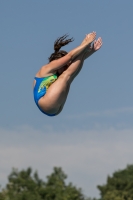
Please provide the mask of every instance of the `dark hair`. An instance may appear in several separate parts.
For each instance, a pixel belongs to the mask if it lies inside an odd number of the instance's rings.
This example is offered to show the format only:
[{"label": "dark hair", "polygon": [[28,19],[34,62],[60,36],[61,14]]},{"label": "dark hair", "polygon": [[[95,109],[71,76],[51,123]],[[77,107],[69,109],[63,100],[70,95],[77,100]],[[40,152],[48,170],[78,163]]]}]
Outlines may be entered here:
[{"label": "dark hair", "polygon": [[54,48],[55,52],[51,54],[52,55],[48,58],[50,63],[51,61],[56,60],[66,55],[68,53],[66,51],[62,50],[60,50],[61,47],[66,45],[74,40],[73,38],[67,39],[65,39],[69,36],[67,34],[63,35],[63,36],[58,38],[55,42],[54,44]]}]

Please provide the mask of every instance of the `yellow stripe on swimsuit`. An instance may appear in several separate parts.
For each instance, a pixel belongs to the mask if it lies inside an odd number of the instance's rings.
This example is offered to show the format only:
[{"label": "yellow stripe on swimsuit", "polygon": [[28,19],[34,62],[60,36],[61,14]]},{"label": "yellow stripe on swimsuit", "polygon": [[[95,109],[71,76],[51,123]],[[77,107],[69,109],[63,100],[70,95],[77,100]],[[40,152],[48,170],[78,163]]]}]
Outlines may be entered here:
[{"label": "yellow stripe on swimsuit", "polygon": [[47,91],[51,84],[57,80],[57,75],[53,75],[46,77],[42,80],[40,85],[38,89],[38,93],[39,92],[43,89],[46,88],[46,92]]}]

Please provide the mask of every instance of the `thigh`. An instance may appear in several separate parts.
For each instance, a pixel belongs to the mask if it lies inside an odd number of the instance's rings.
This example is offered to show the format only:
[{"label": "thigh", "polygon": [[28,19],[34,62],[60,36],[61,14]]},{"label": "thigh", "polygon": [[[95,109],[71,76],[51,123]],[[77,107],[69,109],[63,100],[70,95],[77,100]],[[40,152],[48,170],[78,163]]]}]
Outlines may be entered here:
[{"label": "thigh", "polygon": [[68,81],[67,75],[66,77],[63,73],[62,75],[60,75],[58,79],[50,86],[47,92],[44,96],[44,97],[41,98],[38,103],[39,103],[39,106],[44,110],[46,111],[44,112],[52,113],[56,113],[60,111],[58,110],[62,110],[61,107],[62,109],[64,105],[69,91],[70,85]]}]

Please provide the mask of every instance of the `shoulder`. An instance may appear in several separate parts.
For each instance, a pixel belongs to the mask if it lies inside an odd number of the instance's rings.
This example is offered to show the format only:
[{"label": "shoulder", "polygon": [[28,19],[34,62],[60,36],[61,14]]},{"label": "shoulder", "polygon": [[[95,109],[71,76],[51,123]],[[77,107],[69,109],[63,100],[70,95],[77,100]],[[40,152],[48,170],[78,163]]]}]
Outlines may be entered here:
[{"label": "shoulder", "polygon": [[47,65],[42,66],[38,72],[37,72],[35,76],[38,77],[46,77],[51,75],[54,74],[50,72],[49,67],[50,69],[49,64],[45,64]]}]

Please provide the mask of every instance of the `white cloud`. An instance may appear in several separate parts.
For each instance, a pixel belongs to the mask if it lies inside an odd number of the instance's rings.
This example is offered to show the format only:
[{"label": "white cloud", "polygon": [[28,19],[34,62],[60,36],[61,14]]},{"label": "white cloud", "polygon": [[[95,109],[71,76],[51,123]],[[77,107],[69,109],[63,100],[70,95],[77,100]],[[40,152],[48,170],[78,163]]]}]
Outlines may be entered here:
[{"label": "white cloud", "polygon": [[11,168],[14,167],[19,169],[26,168],[30,166],[35,170],[37,169],[40,175],[40,177],[44,179],[47,175],[51,173],[54,166],[62,167],[65,172],[68,176],[68,180],[71,181],[79,187],[83,188],[85,194],[89,196],[98,196],[98,190],[96,189],[96,185],[105,183],[107,175],[112,173],[120,168],[125,168],[127,164],[132,164],[133,160],[132,158],[133,152],[133,148],[132,144],[133,138],[133,129],[126,130],[105,129],[85,131],[80,131],[76,130],[71,132],[64,131],[63,133],[51,132],[47,132],[44,128],[44,132],[39,130],[35,130],[30,127],[20,127],[13,130],[6,130],[0,129],[0,134],[1,138],[0,143],[0,182],[1,184],[5,183],[7,179],[7,175],[11,172]]}]

